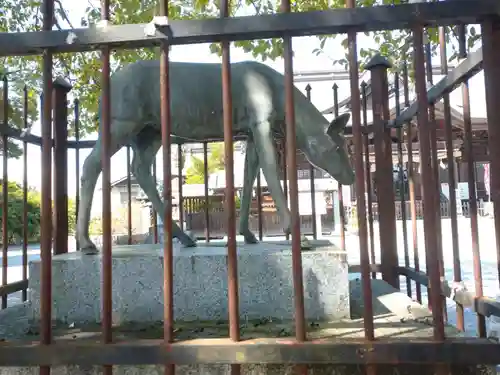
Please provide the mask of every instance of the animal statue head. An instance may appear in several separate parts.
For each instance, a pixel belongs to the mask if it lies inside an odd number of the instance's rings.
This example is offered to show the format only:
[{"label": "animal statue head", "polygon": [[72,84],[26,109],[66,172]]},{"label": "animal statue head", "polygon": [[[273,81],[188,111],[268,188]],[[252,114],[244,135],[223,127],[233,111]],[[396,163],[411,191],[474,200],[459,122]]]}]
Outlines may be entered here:
[{"label": "animal statue head", "polygon": [[355,180],[354,172],[347,152],[343,133],[346,125],[350,118],[350,114],[346,113],[339,116],[333,120],[326,129],[325,137],[306,136],[306,155],[309,161],[317,167],[325,171],[336,180],[343,185],[352,185]]}]

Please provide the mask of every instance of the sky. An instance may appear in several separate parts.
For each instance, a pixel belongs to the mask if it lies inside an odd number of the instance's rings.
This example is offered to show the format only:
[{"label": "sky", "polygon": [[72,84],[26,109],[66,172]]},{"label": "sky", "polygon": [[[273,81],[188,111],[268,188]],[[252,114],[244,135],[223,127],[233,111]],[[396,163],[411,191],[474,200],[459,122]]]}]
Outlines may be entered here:
[{"label": "sky", "polygon": [[[293,38],[294,60],[294,71],[329,70],[339,67],[334,67],[329,57],[322,55],[317,56],[311,52],[319,46],[319,40],[315,37]],[[198,44],[200,45],[177,46],[172,47],[171,61],[204,62],[220,62],[220,58],[209,51],[208,44]],[[483,73],[479,73],[470,81],[471,113],[472,117],[482,117],[486,116]],[[312,101],[321,111],[333,105],[333,98],[331,94],[331,86],[334,82],[313,82]],[[41,160],[39,147],[29,145],[28,150],[29,169],[28,174],[28,184],[38,189],[41,185],[41,172],[39,162]],[[73,24],[78,26],[81,15],[85,13],[85,9],[88,5],[88,1],[62,0]],[[123,149],[113,156],[112,161],[111,180],[114,181],[126,176],[125,150]],[[75,169],[75,154],[74,150],[69,150],[68,161],[68,192],[70,197],[74,197],[76,189]],[[8,169],[9,180],[21,183],[23,175],[23,163],[22,158],[18,160],[9,160]],[[342,58],[345,50],[340,46],[341,36],[335,40],[327,42],[325,49],[332,58]],[[241,49],[231,48],[231,61],[255,60],[250,54],[245,54]],[[350,92],[348,80],[339,83],[339,101],[349,96]],[[451,96],[451,104],[460,110],[461,100],[461,90],[456,90]],[[273,62],[268,61],[264,62],[278,71],[283,72],[284,63],[281,58]],[[363,34],[358,34],[358,48],[367,47],[372,41]],[[80,170],[84,161],[90,150],[81,150],[80,155]],[[33,134],[40,134],[40,123],[35,123],[32,130]],[[161,151],[157,157],[158,172],[161,178]],[[298,87],[303,90],[307,83],[299,83]],[[91,134],[86,139],[95,139],[97,135]],[[439,64],[438,57],[432,64]],[[98,188],[102,184],[99,179]],[[437,76],[436,81],[441,77]]]}]

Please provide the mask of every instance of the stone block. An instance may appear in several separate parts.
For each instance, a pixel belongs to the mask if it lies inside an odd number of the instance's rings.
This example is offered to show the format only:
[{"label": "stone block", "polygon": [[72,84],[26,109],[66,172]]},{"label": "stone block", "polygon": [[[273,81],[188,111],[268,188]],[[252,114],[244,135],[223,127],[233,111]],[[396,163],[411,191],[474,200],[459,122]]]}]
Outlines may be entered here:
[{"label": "stone block", "polygon": [[[264,317],[279,319],[293,319],[294,314],[291,246],[288,241],[275,242],[265,242],[254,245],[238,244],[239,302],[241,319],[258,319]],[[223,242],[209,244],[199,243],[197,248],[185,249],[176,244],[174,248],[174,315],[176,320],[228,320],[227,284],[227,249]],[[112,271],[113,322],[117,323],[127,321],[159,321],[163,319],[163,251],[161,245],[113,246]],[[87,256],[74,252],[53,257],[52,271],[53,303],[53,319],[68,323],[101,320],[101,301],[102,255]],[[314,249],[302,253],[306,318],[318,320],[335,320],[349,317],[349,289],[347,256],[327,240],[311,241]],[[40,318],[40,275],[41,261],[29,262],[29,294],[33,319]]]}]

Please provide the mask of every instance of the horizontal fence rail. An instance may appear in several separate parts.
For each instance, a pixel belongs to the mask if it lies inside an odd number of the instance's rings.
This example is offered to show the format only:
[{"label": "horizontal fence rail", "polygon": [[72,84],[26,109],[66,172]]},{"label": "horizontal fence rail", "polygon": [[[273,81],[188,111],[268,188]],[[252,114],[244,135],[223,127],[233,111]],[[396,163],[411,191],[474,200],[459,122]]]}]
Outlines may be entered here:
[{"label": "horizontal fence rail", "polygon": [[354,8],[266,15],[247,17],[231,17],[224,19],[186,20],[169,20],[167,25],[153,24],[153,30],[148,32],[148,24],[126,25],[112,25],[106,22],[84,29],[73,29],[69,37],[72,42],[68,43],[68,31],[53,31],[0,34],[0,48],[5,56],[40,54],[45,49],[51,49],[54,53],[73,52],[81,52],[95,50],[104,45],[114,49],[127,48],[131,49],[158,46],[162,40],[167,40],[169,44],[174,45],[228,41],[262,39],[274,37],[334,34],[338,33],[404,29],[420,23],[424,27],[479,23],[491,15],[497,15],[500,11],[498,3],[493,0],[461,0],[460,7],[450,1],[431,3],[420,3]]}]

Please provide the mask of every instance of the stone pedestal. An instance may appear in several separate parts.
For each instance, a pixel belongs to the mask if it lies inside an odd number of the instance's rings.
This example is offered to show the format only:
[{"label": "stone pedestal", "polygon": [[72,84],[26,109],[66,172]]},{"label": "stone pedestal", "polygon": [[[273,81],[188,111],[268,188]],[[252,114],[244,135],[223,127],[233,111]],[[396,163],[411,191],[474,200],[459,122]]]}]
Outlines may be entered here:
[{"label": "stone pedestal", "polygon": [[[242,319],[258,319],[264,317],[279,319],[293,319],[294,314],[291,246],[288,241],[260,243],[256,245],[238,244],[238,259],[240,314]],[[198,320],[228,320],[227,284],[227,249],[224,243],[209,243],[199,243],[197,248],[185,249],[176,244],[174,250],[174,319],[183,321]],[[117,323],[127,321],[161,321],[163,317],[163,252],[162,245],[113,246],[112,270],[113,274],[113,321]],[[311,241],[313,250],[302,253],[306,317],[310,319],[335,320],[350,317],[347,255],[326,240]],[[68,323],[85,321],[98,322],[101,318],[101,278],[102,256],[85,256],[77,252],[54,256],[52,268],[53,304],[53,319]],[[30,263],[29,296],[34,320],[40,317],[40,274],[41,262],[37,260]]]}]

